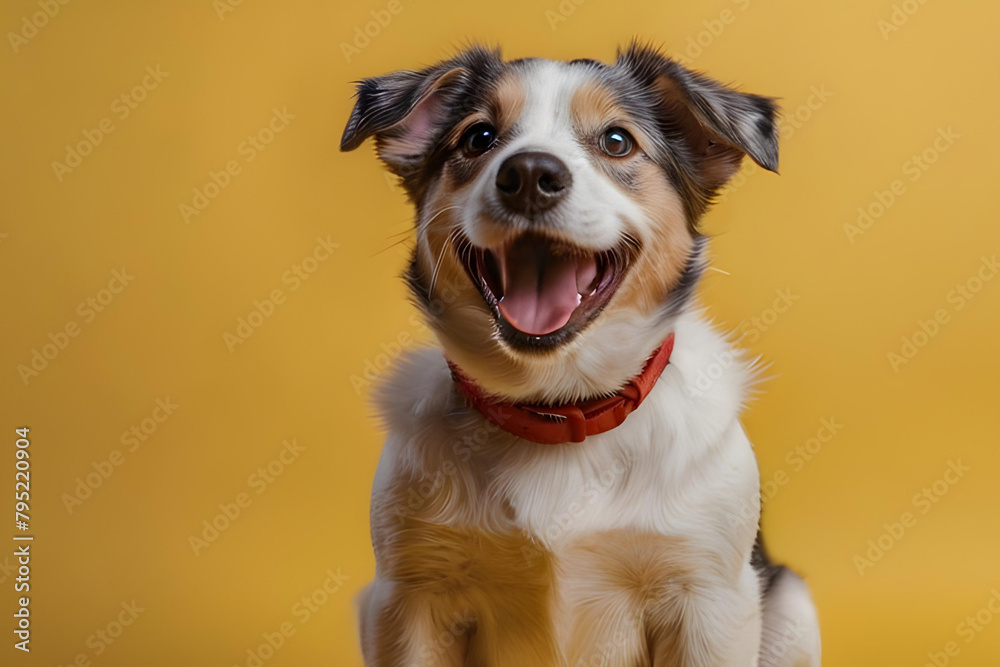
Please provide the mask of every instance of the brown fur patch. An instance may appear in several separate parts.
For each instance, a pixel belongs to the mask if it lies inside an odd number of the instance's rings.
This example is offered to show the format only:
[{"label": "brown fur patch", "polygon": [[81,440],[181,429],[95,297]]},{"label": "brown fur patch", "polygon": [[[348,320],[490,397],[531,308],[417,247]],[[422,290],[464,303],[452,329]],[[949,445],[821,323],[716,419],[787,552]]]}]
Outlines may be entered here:
[{"label": "brown fur patch", "polygon": [[521,81],[508,72],[496,84],[486,108],[480,110],[464,118],[449,131],[444,140],[446,144],[455,145],[468,129],[481,122],[486,122],[494,125],[500,134],[508,132],[513,128],[523,109],[526,97],[526,92]]},{"label": "brown fur patch", "polygon": [[600,664],[639,667],[682,665],[690,647],[681,624],[687,597],[698,590],[704,557],[695,557],[684,540],[631,530],[617,530],[585,536],[554,554],[514,527],[490,529],[447,526],[433,521],[455,502],[470,502],[454,484],[458,478],[446,474],[423,487],[402,476],[387,495],[373,501],[372,523],[379,569],[378,594],[369,588],[362,600],[362,633],[367,664],[382,666],[411,665],[470,667],[552,667]]},{"label": "brown fur patch", "polygon": [[457,189],[468,184],[489,163],[489,159],[484,157],[464,158],[459,144],[465,132],[478,123],[484,122],[493,125],[496,129],[501,142],[507,139],[522,111],[526,100],[526,91],[521,80],[514,73],[508,72],[500,77],[487,94],[477,110],[457,122],[445,136],[444,143],[457,150],[447,164],[446,188]]},{"label": "brown fur patch", "polygon": [[372,498],[372,532],[379,569],[377,583],[383,596],[367,593],[361,603],[366,661],[373,665],[396,667],[400,665],[484,667],[515,665],[549,667],[562,664],[552,622],[555,570],[551,554],[522,532],[512,527],[482,528],[453,527],[436,522],[455,503],[470,503],[456,468],[465,451],[455,447],[453,461],[446,452],[440,460],[424,460],[421,468],[438,472],[420,479],[399,472],[386,494]]},{"label": "brown fur patch", "polygon": [[[677,284],[693,246],[693,241],[681,198],[660,168],[653,162],[637,154],[624,158],[611,158],[596,150],[593,160],[596,166],[604,171],[641,206],[652,228],[651,237],[644,240],[646,246],[627,283],[622,286],[618,303],[633,306],[646,313],[664,302],[669,291]],[[640,129],[628,119],[628,113],[618,105],[612,91],[597,81],[588,81],[580,86],[571,102],[574,122],[582,136],[594,135],[612,124],[621,126],[632,134],[641,147],[644,139]]]},{"label": "brown fur patch", "polygon": [[[592,80],[580,84],[571,101],[571,111],[574,127],[580,136],[595,139],[605,129],[616,126],[627,130],[636,140],[639,149],[651,142],[637,122],[632,118],[627,109],[618,102],[613,91],[598,81]],[[621,167],[633,163],[634,159],[606,156],[594,143],[592,147],[600,158],[599,164]]]},{"label": "brown fur patch", "polygon": [[435,316],[435,323],[447,329],[450,334],[461,334],[468,337],[466,342],[476,348],[491,338],[494,325],[492,315],[488,310],[478,289],[470,280],[456,250],[454,233],[459,224],[458,210],[448,208],[455,206],[456,190],[443,184],[440,192],[432,200],[432,207],[429,211],[432,215],[440,213],[432,223],[426,226],[426,247],[417,246],[416,252],[417,266],[425,284],[429,289],[429,307]]},{"label": "brown fur patch", "polygon": [[[599,81],[587,81],[578,88],[571,102],[571,111],[576,131],[590,149],[593,164],[632,196],[646,183],[640,181],[639,172],[648,161],[644,153],[644,148],[652,144],[650,137],[646,136],[640,125],[633,120],[625,107],[618,103],[613,92]],[[600,148],[599,140],[604,131],[612,127],[621,127],[634,137],[636,145],[632,153],[622,157],[609,156]]]},{"label": "brown fur patch", "polygon": [[645,240],[645,248],[636,264],[631,268],[631,274],[617,296],[620,303],[634,306],[642,312],[647,312],[665,302],[668,294],[678,283],[694,244],[681,198],[655,163],[644,160],[637,168],[636,177],[637,187],[631,195],[641,206],[651,226],[651,233]]},{"label": "brown fur patch", "polygon": [[570,665],[587,664],[629,665],[635,667],[680,665],[676,657],[651,660],[654,646],[665,645],[669,647],[677,642],[683,599],[691,580],[691,564],[683,540],[631,530],[618,530],[588,536],[575,543],[560,562],[566,581],[564,596],[572,618],[572,626],[566,650]]},{"label": "brown fur patch", "polygon": [[693,112],[690,100],[675,80],[666,76],[661,76],[654,82],[654,87],[659,95],[663,108],[684,132],[685,139],[692,157],[699,166],[699,179],[703,188],[711,192],[726,183],[739,169],[744,152],[717,134],[709,131],[706,126]]},{"label": "brown fur patch", "polygon": [[[493,533],[482,530],[453,528],[409,516],[392,539],[393,543],[380,560],[380,576],[394,583],[394,604],[387,606],[386,614],[401,613],[405,619],[422,615],[430,638],[423,642],[421,652],[429,658],[428,665],[449,664],[444,656],[463,654],[463,666],[552,666],[561,663],[551,621],[553,570],[550,555],[536,548],[528,537],[511,532]],[[397,637],[399,632],[379,633],[385,639]],[[405,664],[388,661],[379,664]]]},{"label": "brown fur patch", "polygon": [[590,80],[580,85],[575,92],[570,105],[574,125],[582,134],[590,134],[602,129],[610,122],[628,117],[624,109],[616,102],[614,94],[606,87],[596,80]]},{"label": "brown fur patch", "polygon": [[522,112],[526,98],[526,91],[521,80],[513,72],[506,72],[496,84],[493,95],[492,109],[497,128],[501,133],[509,131],[516,123]]}]

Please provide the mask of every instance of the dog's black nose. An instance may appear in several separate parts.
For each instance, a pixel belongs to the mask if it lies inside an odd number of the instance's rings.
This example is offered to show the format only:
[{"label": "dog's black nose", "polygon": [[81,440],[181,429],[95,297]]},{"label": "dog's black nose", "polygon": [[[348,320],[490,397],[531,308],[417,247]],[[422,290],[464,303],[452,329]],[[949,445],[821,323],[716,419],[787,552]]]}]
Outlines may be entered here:
[{"label": "dog's black nose", "polygon": [[509,157],[501,165],[496,178],[496,186],[500,199],[511,211],[525,215],[529,215],[547,210],[562,200],[568,194],[572,181],[572,175],[565,163],[552,154],[543,152],[522,152]]}]

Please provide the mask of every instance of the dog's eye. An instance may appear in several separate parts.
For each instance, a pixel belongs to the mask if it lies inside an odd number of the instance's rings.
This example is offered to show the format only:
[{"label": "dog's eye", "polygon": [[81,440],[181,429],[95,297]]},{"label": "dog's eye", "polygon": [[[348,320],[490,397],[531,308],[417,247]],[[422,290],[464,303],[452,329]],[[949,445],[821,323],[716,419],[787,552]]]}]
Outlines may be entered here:
[{"label": "dog's eye", "polygon": [[497,133],[495,128],[491,125],[484,122],[476,124],[466,131],[461,140],[460,144],[465,154],[470,157],[475,157],[481,155],[493,147],[497,139]]},{"label": "dog's eye", "polygon": [[624,157],[628,155],[632,152],[634,145],[634,141],[630,134],[625,130],[619,127],[612,127],[605,131],[600,140],[600,147],[606,154],[615,157]]}]

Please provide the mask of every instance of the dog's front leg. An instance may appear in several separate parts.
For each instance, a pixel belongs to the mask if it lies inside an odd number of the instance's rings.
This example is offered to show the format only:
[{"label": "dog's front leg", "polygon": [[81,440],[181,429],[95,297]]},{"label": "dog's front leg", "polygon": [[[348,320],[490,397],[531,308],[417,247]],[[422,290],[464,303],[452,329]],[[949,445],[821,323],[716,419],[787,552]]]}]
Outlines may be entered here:
[{"label": "dog's front leg", "polygon": [[460,667],[464,665],[469,636],[474,624],[471,615],[448,603],[446,598],[424,596],[402,595],[398,586],[392,581],[376,578],[362,593],[359,599],[362,648],[366,667]]},{"label": "dog's front leg", "polygon": [[737,583],[700,579],[696,585],[685,586],[684,599],[675,598],[664,602],[653,616],[656,620],[651,628],[651,667],[757,667],[762,628],[759,581],[756,573],[749,563],[742,570]]}]

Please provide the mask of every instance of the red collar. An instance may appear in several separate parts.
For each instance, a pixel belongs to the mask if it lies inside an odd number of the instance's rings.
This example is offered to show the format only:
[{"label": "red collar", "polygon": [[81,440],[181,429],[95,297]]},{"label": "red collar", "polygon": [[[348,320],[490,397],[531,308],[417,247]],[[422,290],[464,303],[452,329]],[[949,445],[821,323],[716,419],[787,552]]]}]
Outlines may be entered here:
[{"label": "red collar", "polygon": [[509,403],[490,396],[452,362],[448,362],[457,388],[473,406],[490,421],[505,431],[530,441],[541,444],[582,443],[586,436],[607,432],[622,424],[628,415],[640,405],[655,384],[668,363],[674,346],[674,336],[672,332],[661,346],[650,356],[640,374],[629,381],[622,389],[612,396],[557,406]]}]

